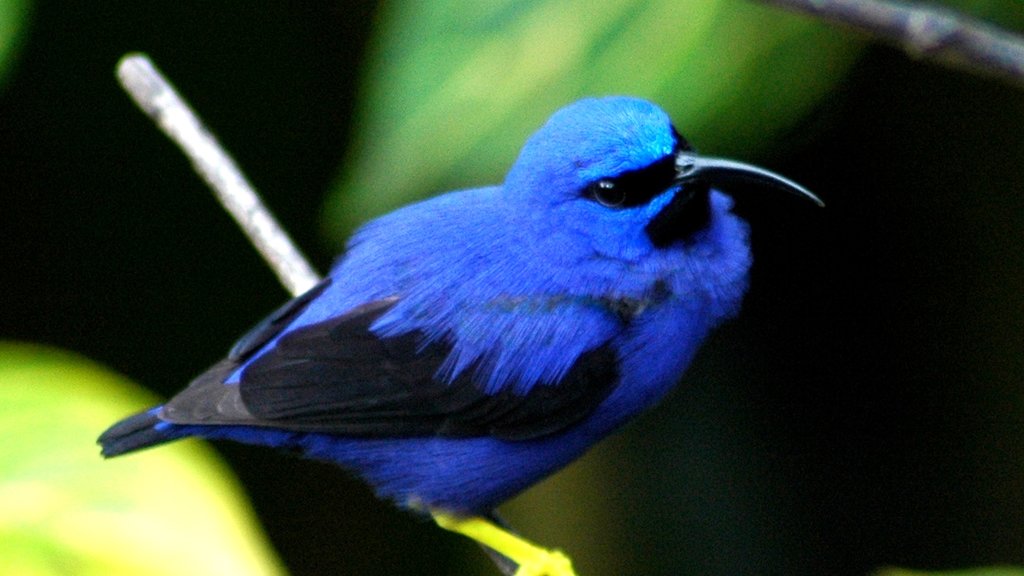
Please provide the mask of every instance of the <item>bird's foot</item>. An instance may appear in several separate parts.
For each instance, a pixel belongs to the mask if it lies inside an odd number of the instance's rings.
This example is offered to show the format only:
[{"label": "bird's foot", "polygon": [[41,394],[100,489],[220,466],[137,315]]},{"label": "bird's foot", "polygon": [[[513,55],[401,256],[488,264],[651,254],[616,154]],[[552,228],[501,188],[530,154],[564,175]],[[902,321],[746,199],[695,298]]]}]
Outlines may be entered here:
[{"label": "bird's foot", "polygon": [[514,576],[576,576],[570,558],[560,551],[545,549],[516,535],[485,518],[477,516],[462,517],[440,510],[432,510],[431,514],[438,525],[444,529],[464,535],[495,551],[516,563],[517,567]]},{"label": "bird's foot", "polygon": [[569,557],[559,550],[555,549],[551,550],[536,547],[536,553],[530,559],[517,559],[518,568],[514,576],[575,576]]}]

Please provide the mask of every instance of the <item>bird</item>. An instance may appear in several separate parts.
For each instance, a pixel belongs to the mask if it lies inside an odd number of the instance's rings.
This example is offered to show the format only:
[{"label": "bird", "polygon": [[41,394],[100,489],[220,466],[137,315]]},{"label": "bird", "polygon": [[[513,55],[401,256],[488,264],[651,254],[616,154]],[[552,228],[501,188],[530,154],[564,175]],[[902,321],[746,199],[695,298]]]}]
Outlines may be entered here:
[{"label": "bird", "polygon": [[556,111],[525,143],[501,184],[451,192],[402,207],[361,226],[323,280],[264,319],[237,341],[228,354],[165,403],[117,422],[98,438],[103,457],[111,457],[191,436],[275,447],[336,464],[363,479],[380,498],[432,519],[442,528],[468,536],[505,561],[503,571],[518,576],[569,576],[576,574],[566,553],[542,547],[512,532],[494,511],[499,505],[576,459],[596,443],[655,404],[678,383],[708,332],[739,311],[752,261],[747,223],[733,212],[732,192],[783,191],[823,205],[808,189],[774,172],[736,161],[699,155],[655,103],[628,95],[581,99]]}]

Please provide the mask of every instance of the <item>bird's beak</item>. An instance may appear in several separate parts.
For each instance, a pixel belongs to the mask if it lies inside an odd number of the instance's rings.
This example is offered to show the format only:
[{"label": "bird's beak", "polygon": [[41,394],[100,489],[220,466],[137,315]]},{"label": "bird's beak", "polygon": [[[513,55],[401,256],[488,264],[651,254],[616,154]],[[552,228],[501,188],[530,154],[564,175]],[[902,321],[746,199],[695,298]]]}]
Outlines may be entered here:
[{"label": "bird's beak", "polygon": [[814,194],[802,186],[791,180],[775,173],[756,166],[726,159],[702,157],[689,152],[680,152],[676,158],[677,175],[675,183],[680,184],[696,180],[701,180],[713,186],[720,185],[725,189],[734,184],[776,189],[803,197],[823,207],[824,203]]},{"label": "bird's beak", "polygon": [[725,159],[702,157],[688,151],[677,153],[675,165],[676,175],[672,184],[680,188],[672,199],[645,227],[645,231],[655,246],[662,247],[686,238],[707,225],[709,215],[708,192],[711,187],[729,188],[736,185],[776,189],[803,197],[821,206],[825,205],[818,197],[802,186],[780,175],[752,165]]}]

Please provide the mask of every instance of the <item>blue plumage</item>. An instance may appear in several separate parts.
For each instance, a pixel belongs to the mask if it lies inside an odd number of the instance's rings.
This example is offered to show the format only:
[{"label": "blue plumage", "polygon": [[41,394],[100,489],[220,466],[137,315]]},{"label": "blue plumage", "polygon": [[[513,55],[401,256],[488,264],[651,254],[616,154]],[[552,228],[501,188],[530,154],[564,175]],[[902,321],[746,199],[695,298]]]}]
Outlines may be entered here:
[{"label": "blue plumage", "polygon": [[788,180],[746,165],[696,156],[656,105],[631,97],[580,100],[556,113],[527,143],[501,186],[453,192],[397,210],[365,225],[353,238],[325,282],[255,329],[223,360],[167,404],[114,426],[100,440],[108,457],[186,435],[298,449],[310,457],[331,461],[362,476],[382,496],[400,504],[482,514],[574,459],[639,412],[654,404],[677,382],[709,329],[736,312],[746,287],[750,256],[746,224],[731,212],[731,199],[710,187],[740,182],[810,194]]}]

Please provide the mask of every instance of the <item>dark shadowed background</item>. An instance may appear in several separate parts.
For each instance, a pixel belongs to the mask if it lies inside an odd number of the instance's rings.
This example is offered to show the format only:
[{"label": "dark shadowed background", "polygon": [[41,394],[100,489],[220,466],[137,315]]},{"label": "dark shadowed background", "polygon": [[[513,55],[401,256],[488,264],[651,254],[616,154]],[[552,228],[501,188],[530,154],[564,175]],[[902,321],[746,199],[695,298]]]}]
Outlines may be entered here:
[{"label": "dark shadowed background", "polygon": [[[523,533],[570,552],[581,574],[862,575],[886,564],[936,570],[987,564],[1024,564],[1024,249],[1024,90],[912,60],[895,50],[870,45],[858,54],[855,38],[821,27],[854,46],[828,88],[798,115],[757,142],[711,142],[678,126],[703,152],[734,153],[804,183],[828,203],[823,211],[783,198],[740,197],[737,210],[751,221],[756,259],[743,314],[713,335],[675,393],[663,405],[562,473],[508,506],[507,515]],[[358,156],[359,129],[383,87],[365,88],[390,56],[376,32],[397,10],[366,2],[36,2],[0,94],[0,339],[46,343],[82,353],[166,397],[223,354],[237,336],[288,296],[174,147],[133,106],[114,80],[113,67],[126,51],[145,51],[168,74],[230,150],[285,226],[319,269],[326,270],[345,235],[332,202],[345,193],[342,163]],[[254,509],[287,568],[294,575],[491,573],[486,560],[472,545],[377,501],[364,486],[337,469],[254,448],[224,444],[216,446],[246,487]],[[486,178],[424,176],[420,196],[458,185],[498,182],[500,171]],[[540,119],[593,84],[582,83],[532,114]],[[763,10],[764,27],[802,19]],[[800,90],[799,76],[772,80],[780,90]],[[447,130],[438,130],[431,153],[444,156]],[[793,45],[780,58],[816,57]],[[770,85],[749,106],[756,109],[777,90]],[[1023,22],[1019,5],[1007,1],[1009,16]],[[351,223],[373,215],[349,212]],[[508,134],[518,144],[529,131]],[[769,75],[772,59],[757,64]]]}]

